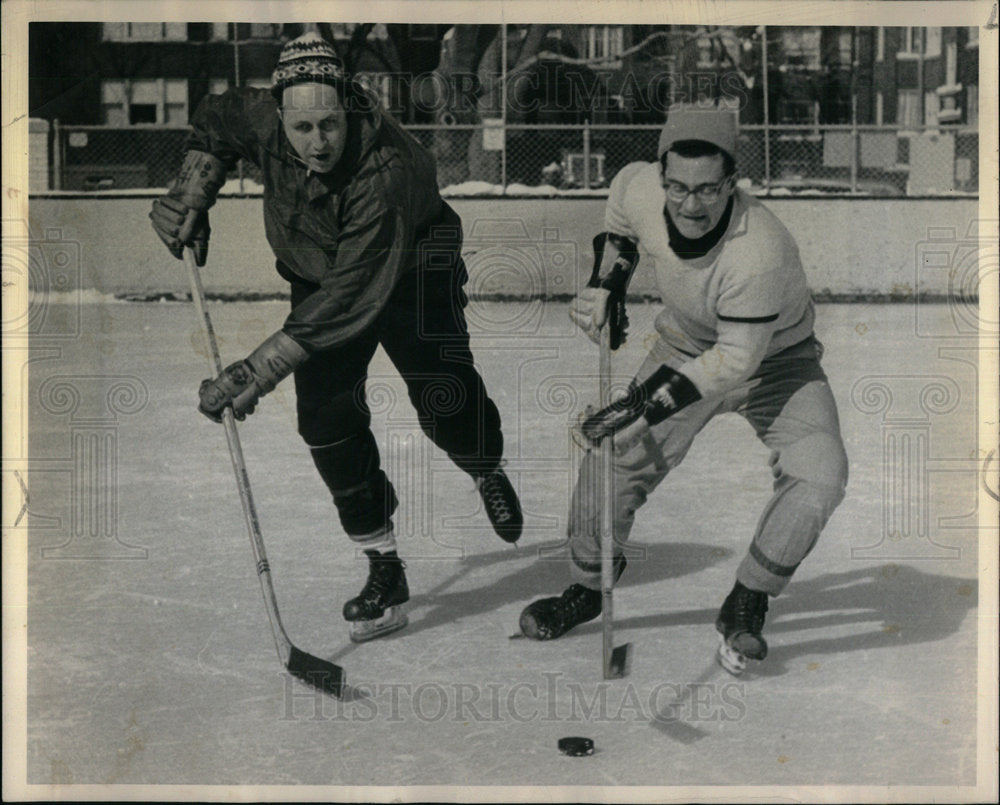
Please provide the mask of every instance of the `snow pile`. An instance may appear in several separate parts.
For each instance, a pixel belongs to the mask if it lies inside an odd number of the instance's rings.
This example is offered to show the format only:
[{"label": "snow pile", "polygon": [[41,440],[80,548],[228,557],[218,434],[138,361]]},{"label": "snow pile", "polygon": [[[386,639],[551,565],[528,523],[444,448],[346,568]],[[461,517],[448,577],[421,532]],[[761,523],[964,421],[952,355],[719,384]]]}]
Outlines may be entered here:
[{"label": "snow pile", "polygon": [[440,190],[442,196],[452,197],[471,196],[503,195],[503,189],[501,185],[496,185],[483,181],[468,181],[454,185],[450,185]]},{"label": "snow pile", "polygon": [[231,178],[220,188],[219,195],[258,195],[262,194],[264,189],[263,185],[256,181],[246,177],[242,179],[242,189],[240,180],[237,178]]},{"label": "snow pile", "polygon": [[[835,181],[816,179],[776,180],[767,187],[744,177],[736,185],[754,196],[769,197],[806,196],[845,197],[883,197],[909,195],[880,185],[869,187],[862,185],[852,193],[848,187]],[[520,183],[511,183],[506,186],[484,181],[471,180],[441,188],[440,193],[445,198],[512,197],[562,198],[573,197],[603,198],[607,196],[608,188],[560,188],[550,184],[531,186]],[[90,197],[148,197],[167,193],[167,188],[121,188],[115,189],[84,191],[45,191],[45,195],[77,194],[83,192]],[[241,181],[237,178],[230,178],[219,191],[219,196],[262,196],[263,184],[246,177]],[[977,191],[922,189],[921,196],[977,198]]]},{"label": "snow pile", "polygon": [[559,188],[550,184],[531,186],[520,183],[512,183],[505,186],[482,181],[468,181],[457,184],[449,185],[440,189],[441,196],[450,198],[461,197],[509,196],[522,197],[526,196],[549,197],[589,196],[598,197],[603,197],[607,195],[607,188]]},{"label": "snow pile", "polygon": [[95,289],[83,289],[72,291],[40,291],[29,288],[28,295],[28,305],[32,306],[45,304],[56,305],[99,304],[122,303],[129,301],[113,294],[102,292]]}]

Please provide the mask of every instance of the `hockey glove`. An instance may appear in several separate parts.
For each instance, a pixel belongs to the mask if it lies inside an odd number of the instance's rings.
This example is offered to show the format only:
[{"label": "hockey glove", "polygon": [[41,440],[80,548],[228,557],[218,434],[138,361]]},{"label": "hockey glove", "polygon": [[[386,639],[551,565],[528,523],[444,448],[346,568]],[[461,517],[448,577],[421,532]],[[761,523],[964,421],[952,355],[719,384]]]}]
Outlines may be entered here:
[{"label": "hockey glove", "polygon": [[217,378],[204,380],[199,389],[199,411],[216,422],[221,422],[222,412],[227,406],[231,406],[236,419],[241,421],[254,410],[259,398],[273,390],[277,384],[308,358],[308,352],[282,331],[278,331],[261,344],[251,355],[244,360],[231,364]]},{"label": "hockey glove", "polygon": [[610,349],[617,350],[626,340],[628,322],[626,311],[626,291],[639,259],[636,242],[623,236],[605,232],[598,235],[593,239],[594,263],[588,285],[571,304],[569,314],[571,319],[596,343],[600,343],[600,331],[607,324],[610,328]]},{"label": "hockey glove", "polygon": [[641,419],[643,428],[658,424],[692,403],[701,399],[701,395],[688,377],[665,365],[661,365],[651,376],[641,383],[633,383],[625,396],[587,417],[581,425],[582,433],[591,444],[598,444],[603,438],[616,434]]},{"label": "hockey glove", "polygon": [[155,200],[149,216],[154,230],[175,257],[181,260],[184,246],[193,247],[197,266],[204,266],[207,254],[210,231],[207,211],[215,202],[217,194],[225,179],[226,169],[221,161],[210,154],[198,151],[188,151],[178,176],[172,184],[166,196]]}]

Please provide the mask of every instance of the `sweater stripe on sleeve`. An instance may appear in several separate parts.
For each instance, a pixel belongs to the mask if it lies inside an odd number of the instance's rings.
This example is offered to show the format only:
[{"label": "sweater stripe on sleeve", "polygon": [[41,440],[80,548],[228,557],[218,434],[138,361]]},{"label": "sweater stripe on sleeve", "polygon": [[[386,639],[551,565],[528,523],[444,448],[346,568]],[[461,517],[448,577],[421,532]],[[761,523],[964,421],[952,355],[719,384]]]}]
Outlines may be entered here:
[{"label": "sweater stripe on sleeve", "polygon": [[717,314],[717,318],[722,321],[748,323],[766,323],[774,321],[778,319],[779,313],[766,316],[754,317],[734,317]]}]

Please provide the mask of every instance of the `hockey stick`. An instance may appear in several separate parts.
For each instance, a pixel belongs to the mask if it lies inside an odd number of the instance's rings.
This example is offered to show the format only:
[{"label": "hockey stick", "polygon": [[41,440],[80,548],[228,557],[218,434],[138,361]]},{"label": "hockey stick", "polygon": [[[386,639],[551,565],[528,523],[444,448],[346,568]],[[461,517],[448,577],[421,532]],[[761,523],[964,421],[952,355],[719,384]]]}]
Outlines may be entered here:
[{"label": "hockey stick", "polygon": [[[222,413],[224,428],[244,514],[255,558],[258,575],[272,633],[280,660],[292,675],[339,698],[343,693],[345,674],[340,666],[302,651],[292,644],[281,622],[257,514],[232,409],[227,406]],[[211,368],[215,376],[221,374],[223,369],[213,327],[204,303],[205,296],[193,250],[185,247],[184,259],[188,272],[193,301],[206,343]]]},{"label": "hockey stick", "polygon": [[[603,678],[608,679],[623,678],[628,672],[632,645],[625,643],[615,648],[613,638],[613,590],[614,582],[613,553],[614,539],[613,442],[613,436],[606,436],[597,447],[600,470],[601,517],[600,527],[602,614],[603,646],[602,656]],[[611,370],[611,326],[607,323],[601,330],[599,370],[600,399],[602,407],[610,404]]]}]

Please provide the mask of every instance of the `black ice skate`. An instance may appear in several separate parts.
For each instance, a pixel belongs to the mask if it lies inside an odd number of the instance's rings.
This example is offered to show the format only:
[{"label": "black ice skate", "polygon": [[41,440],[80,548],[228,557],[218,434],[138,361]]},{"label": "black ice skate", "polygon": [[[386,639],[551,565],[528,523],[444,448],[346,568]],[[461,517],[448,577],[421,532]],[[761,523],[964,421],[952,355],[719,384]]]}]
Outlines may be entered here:
[{"label": "black ice skate", "polygon": [[496,533],[507,543],[516,543],[521,536],[523,524],[523,517],[518,497],[503,469],[499,466],[492,471],[476,479],[476,486],[483,501],[485,510]]},{"label": "black ice skate", "polygon": [[401,606],[409,600],[409,592],[404,570],[404,565],[394,550],[382,554],[374,550],[365,550],[370,562],[368,580],[359,595],[345,603],[342,616],[350,623],[350,639],[354,642],[363,642],[401,629],[407,625],[407,617]]},{"label": "black ice skate", "polygon": [[[577,625],[594,619],[602,613],[602,594],[600,590],[593,590],[581,584],[573,584],[564,591],[561,596],[540,599],[528,605],[522,612],[519,623],[522,632],[526,637],[537,640],[549,640],[558,638]],[[614,576],[616,581],[621,577],[627,563],[624,555],[617,555],[614,560]]]},{"label": "black ice skate", "polygon": [[580,584],[573,584],[564,591],[561,596],[541,599],[531,603],[522,612],[519,620],[521,631],[526,637],[537,640],[551,640],[559,637],[577,625],[594,619],[600,615],[602,610],[602,595],[600,590],[593,590]]},{"label": "black ice skate", "polygon": [[761,633],[768,608],[768,598],[767,593],[751,590],[737,582],[720,609],[716,622],[716,628],[720,635],[720,645],[718,651],[718,661],[726,670],[735,675],[741,674],[746,668],[747,660],[763,660],[767,654],[767,644]]}]

